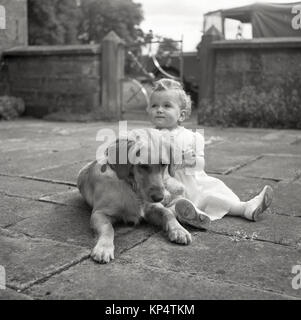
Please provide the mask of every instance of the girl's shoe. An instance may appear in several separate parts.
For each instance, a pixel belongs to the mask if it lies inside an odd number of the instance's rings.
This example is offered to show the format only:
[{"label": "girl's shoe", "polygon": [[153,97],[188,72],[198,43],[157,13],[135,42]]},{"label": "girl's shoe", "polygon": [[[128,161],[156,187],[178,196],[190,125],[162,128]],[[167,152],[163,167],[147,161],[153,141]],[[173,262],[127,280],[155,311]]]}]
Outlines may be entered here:
[{"label": "girl's shoe", "polygon": [[255,197],[247,202],[246,205],[245,213],[244,214],[246,218],[253,221],[257,221],[261,213],[262,213],[269,207],[272,202],[273,196],[273,190],[271,186],[267,185],[266,185],[260,193]]},{"label": "girl's shoe", "polygon": [[177,215],[177,218],[179,221],[195,227],[203,229],[209,225],[211,220],[210,219],[205,213],[200,210],[190,201],[186,199],[182,198],[177,201],[175,205],[175,211]]}]

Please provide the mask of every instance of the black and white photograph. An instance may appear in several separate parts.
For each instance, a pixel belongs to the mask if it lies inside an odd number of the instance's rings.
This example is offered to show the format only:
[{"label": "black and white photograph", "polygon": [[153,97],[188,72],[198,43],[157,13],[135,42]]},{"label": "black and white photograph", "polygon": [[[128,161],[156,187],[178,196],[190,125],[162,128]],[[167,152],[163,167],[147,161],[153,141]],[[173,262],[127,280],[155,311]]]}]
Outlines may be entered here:
[{"label": "black and white photograph", "polygon": [[202,301],[253,300],[301,300],[301,3],[290,0],[260,1],[248,0],[0,0],[0,300],[102,300],[98,314],[99,318],[144,318],[162,316],[201,317]]}]

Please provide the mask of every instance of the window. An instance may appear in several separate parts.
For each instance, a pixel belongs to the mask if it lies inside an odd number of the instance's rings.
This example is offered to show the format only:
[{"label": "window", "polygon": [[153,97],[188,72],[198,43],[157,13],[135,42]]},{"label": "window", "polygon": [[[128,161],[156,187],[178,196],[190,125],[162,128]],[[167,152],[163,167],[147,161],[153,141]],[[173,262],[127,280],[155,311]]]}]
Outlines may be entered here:
[{"label": "window", "polygon": [[5,6],[0,5],[0,29],[6,29],[6,11],[4,7]]}]

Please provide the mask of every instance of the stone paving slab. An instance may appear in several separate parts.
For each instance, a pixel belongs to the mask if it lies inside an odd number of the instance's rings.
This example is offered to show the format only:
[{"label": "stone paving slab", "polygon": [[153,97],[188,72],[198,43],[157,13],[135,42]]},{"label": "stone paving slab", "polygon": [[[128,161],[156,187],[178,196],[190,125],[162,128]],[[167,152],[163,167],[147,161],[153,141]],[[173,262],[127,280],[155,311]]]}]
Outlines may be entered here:
[{"label": "stone paving slab", "polygon": [[20,159],[25,159],[30,158],[39,157],[46,154],[50,154],[54,152],[51,150],[45,151],[22,148],[22,149],[13,150],[9,151],[4,151],[0,149],[1,154],[0,163],[3,168],[5,164],[6,164],[11,161],[16,161],[19,165],[20,163]]},{"label": "stone paving slab", "polygon": [[80,143],[75,147],[69,148],[66,142],[64,148],[57,147],[57,145],[50,146],[44,141],[45,146],[42,148],[34,142],[29,146],[20,148],[16,148],[14,144],[12,146],[12,150],[7,150],[1,151],[2,155],[0,159],[0,164],[2,165],[9,164],[10,166],[17,165],[26,160],[37,160],[38,157],[42,162],[45,158],[47,164],[47,159],[50,157],[54,164],[55,162],[62,160],[67,161],[71,163],[84,155],[91,157],[95,157],[96,151],[99,144],[96,142],[90,142],[85,141]]},{"label": "stone paving slab", "polygon": [[4,289],[6,290],[0,290],[0,300],[33,300],[33,298],[27,295],[20,293],[19,293],[12,289],[8,288]]},{"label": "stone paving slab", "polygon": [[206,232],[199,232],[194,234],[191,246],[181,246],[167,242],[166,238],[161,234],[155,235],[137,247],[124,253],[121,258],[127,261],[134,261],[140,264],[158,268],[161,270],[171,270],[177,272],[186,272],[200,276],[222,281],[231,281],[237,284],[246,285],[296,297],[301,299],[301,292],[293,289],[291,283],[293,276],[291,272],[293,266],[301,263],[300,256],[301,252],[296,249],[290,247],[259,241],[245,241],[235,242],[229,237]]},{"label": "stone paving slab", "polygon": [[[44,122],[46,125],[43,131],[40,127],[38,130],[39,134],[34,131],[28,132],[23,132],[21,128],[13,128],[12,130],[17,131],[10,137],[8,132],[6,138],[1,136],[0,145],[0,151],[13,153],[16,152],[23,151],[26,155],[29,149],[33,154],[42,152],[49,153],[49,150],[61,151],[62,152],[75,149],[80,149],[90,147],[93,154],[93,158],[95,158],[95,152],[102,142],[96,141],[96,137],[99,130],[104,129],[109,129],[115,132],[117,128],[116,123],[103,123],[89,124],[82,128],[84,124],[75,123],[71,124],[66,128],[64,123],[51,124],[53,129],[49,128],[51,122]],[[137,124],[131,124],[131,127],[147,127],[147,125],[138,122]]]},{"label": "stone paving slab", "polygon": [[[85,209],[80,209],[75,207],[41,202],[37,201],[31,205],[34,209],[36,204],[39,209],[39,213],[29,218],[19,222],[10,227],[8,229],[19,233],[23,233],[32,237],[50,239],[81,246],[86,247],[91,249],[94,244],[94,238],[92,230],[90,227],[90,216],[91,210],[87,208]],[[128,248],[130,248],[143,241],[159,230],[154,227],[146,224],[142,224],[136,227],[130,227],[123,225],[117,225],[115,228],[115,239],[116,255]]]},{"label": "stone paving slab", "polygon": [[86,210],[90,210],[88,205],[84,200],[79,191],[76,187],[73,187],[69,186],[69,190],[68,191],[58,192],[53,194],[40,197],[39,200],[53,203],[62,204],[75,207]]},{"label": "stone paving slab", "polygon": [[4,266],[6,270],[6,286],[16,289],[23,289],[34,283],[43,279],[79,261],[88,256],[89,252],[90,251],[85,248],[44,239],[39,239],[29,238],[23,235],[12,233],[7,230],[0,230],[0,239],[1,243],[0,260],[0,264]]},{"label": "stone paving slab", "polygon": [[46,154],[50,150],[56,150],[63,151],[75,149],[81,146],[80,142],[70,138],[66,139],[62,138],[56,139],[52,141],[48,138],[38,139],[29,139],[25,138],[2,140],[0,146],[0,150],[3,152],[9,152],[28,149],[34,151],[32,152],[39,151],[45,151]]},{"label": "stone paving slab", "polygon": [[272,243],[292,246],[300,250],[301,255],[301,218],[288,217],[270,213],[270,211],[265,212],[256,223],[239,217],[224,217],[223,219],[212,222],[208,229],[215,232],[230,235],[233,241],[244,241],[245,238],[267,241]]},{"label": "stone paving slab", "polygon": [[[31,118],[27,119],[23,118],[21,119],[17,119],[13,121],[2,121],[0,129],[1,140],[3,141],[15,139],[26,138],[26,140],[44,139],[48,139],[53,137],[60,138],[76,137],[79,138],[83,136],[87,137],[92,136],[94,141],[97,131],[103,128],[105,128],[116,130],[116,122],[104,122],[100,121],[87,123],[83,122],[69,122],[45,121]],[[135,121],[130,123],[130,127],[143,127],[150,126],[148,123],[144,122]]]},{"label": "stone paving slab", "polygon": [[0,201],[1,205],[0,212],[0,227],[7,227],[25,219],[33,216],[38,215],[45,209],[45,203],[36,201],[33,200],[15,197],[7,196],[0,193]]},{"label": "stone paving slab", "polygon": [[277,185],[277,189],[275,189],[274,199],[270,209],[275,213],[292,216],[301,217],[301,201],[300,197],[301,193],[301,183],[295,182],[297,183],[280,183]]},{"label": "stone paving slab", "polygon": [[90,210],[80,210],[74,207],[43,202],[35,201],[31,203],[31,210],[36,213],[31,215],[31,217],[13,225],[8,229],[16,232],[23,233],[32,237],[37,237],[61,241],[83,246],[91,246],[93,243],[93,235],[90,226]]},{"label": "stone paving slab", "polygon": [[[294,143],[300,139],[301,135],[300,130],[290,130],[292,129],[285,130],[281,130],[258,128],[238,128],[240,127],[232,128],[210,127],[204,127],[205,136],[212,135],[217,135],[225,138],[229,141],[236,143],[241,141],[249,143],[255,141],[255,142],[262,141],[271,144],[278,143],[285,144],[289,144]],[[194,129],[197,125],[192,126]]]},{"label": "stone paving slab", "polygon": [[235,174],[235,171],[234,174],[225,175],[221,175],[213,174],[211,175],[219,179],[225,183],[242,201],[247,201],[258,194],[262,189],[265,185],[269,185],[274,188],[277,186],[277,182],[270,180],[266,180],[255,178],[248,178],[239,176]]},{"label": "stone paving slab", "polygon": [[262,135],[262,140],[269,142],[280,142],[284,144],[286,143],[291,144],[295,143],[299,140],[301,139],[301,135],[300,130],[289,130],[291,129],[283,130],[274,130],[272,129],[269,134],[268,131],[264,130],[265,134]]},{"label": "stone paving slab", "polygon": [[59,152],[50,152],[42,153],[38,156],[34,155],[28,158],[24,158],[21,156],[2,163],[0,163],[0,174],[13,175],[23,175],[28,176],[36,172],[44,170],[48,168],[58,167],[63,165],[67,166],[77,162],[95,158],[95,153],[94,148],[85,148],[81,149],[76,149]]},{"label": "stone paving slab", "polygon": [[41,171],[37,171],[31,174],[32,178],[33,177],[41,178],[53,181],[58,181],[66,183],[68,183],[76,185],[77,179],[78,174],[81,168],[85,166],[88,162],[92,161],[92,159],[90,160],[85,160],[74,163],[73,164],[63,165],[55,168],[42,170]]},{"label": "stone paving slab", "polygon": [[111,128],[116,127],[115,124],[100,124],[96,126],[92,124],[83,127],[84,124],[80,124],[74,123],[67,126],[62,123],[54,124],[52,127],[49,121],[46,126],[37,128],[33,127],[23,128],[23,125],[12,128],[7,128],[5,131],[1,126],[0,131],[1,138],[0,145],[0,150],[7,151],[26,149],[30,146],[34,152],[34,150],[50,150],[53,146],[62,150],[73,149],[74,147],[83,146],[96,142],[96,135],[99,129],[103,128]]},{"label": "stone paving slab", "polygon": [[253,160],[255,158],[252,156],[240,155],[230,154],[226,152],[219,152],[217,157],[217,153],[215,150],[211,149],[206,152],[205,159],[205,168],[206,172],[211,173],[216,173],[223,174],[235,168],[235,167],[239,167],[246,163],[247,163]]},{"label": "stone paving slab", "polygon": [[292,180],[300,177],[301,171],[301,156],[285,155],[265,155],[262,158],[242,168],[237,170],[237,174],[247,177],[255,177],[268,179],[283,180]]},{"label": "stone paving slab", "polygon": [[25,291],[29,295],[39,299],[81,299],[122,300],[126,299],[135,300],[148,299],[161,300],[194,299],[198,300],[203,299],[231,299],[235,300],[252,299],[287,299],[286,295],[281,295],[229,282],[219,281],[205,278],[196,274],[170,271],[165,269],[160,269],[138,264],[119,261],[114,262],[109,265],[100,265],[88,260],[87,260],[53,277],[44,283],[36,285]]},{"label": "stone paving slab", "polygon": [[[20,137],[25,137],[32,140],[37,138],[44,139],[54,136],[81,135],[88,130],[96,130],[96,128],[109,125],[105,122],[84,123],[60,122],[49,122],[41,121],[34,119],[17,119],[13,121],[7,122],[1,122],[0,133],[2,141],[3,140],[20,139]],[[45,126],[46,122],[48,124]]]},{"label": "stone paving slab", "polygon": [[252,156],[266,154],[276,154],[274,155],[282,154],[301,155],[301,144],[289,143],[280,143],[279,141],[273,142],[264,140],[254,139],[254,137],[248,141],[244,141],[243,136],[242,139],[234,142],[225,138],[222,142],[206,146],[205,147],[205,153],[209,151],[216,152],[225,152],[229,154],[240,155],[247,155]]},{"label": "stone paving slab", "polygon": [[[251,128],[234,128],[212,127],[208,127],[198,126],[195,124],[190,127],[192,129],[198,128],[196,129],[203,128],[204,130],[205,138],[209,136],[218,136],[223,138],[229,141],[235,142],[240,141],[244,141],[248,142],[254,140],[259,140],[263,139],[263,137],[267,135],[275,132],[276,131],[271,129]],[[283,136],[287,139],[286,135]]]},{"label": "stone paving slab", "polygon": [[38,199],[44,196],[50,196],[57,193],[70,191],[73,189],[71,186],[60,184],[51,183],[40,181],[15,177],[3,176],[0,175],[0,192],[7,194]]}]

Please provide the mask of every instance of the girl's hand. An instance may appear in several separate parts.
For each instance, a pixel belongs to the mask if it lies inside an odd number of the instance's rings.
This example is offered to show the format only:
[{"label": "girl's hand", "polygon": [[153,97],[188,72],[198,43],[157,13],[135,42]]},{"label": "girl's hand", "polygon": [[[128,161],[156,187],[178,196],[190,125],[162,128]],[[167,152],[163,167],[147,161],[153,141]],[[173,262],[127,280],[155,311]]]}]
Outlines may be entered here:
[{"label": "girl's hand", "polygon": [[184,151],[183,150],[182,159],[183,163],[183,167],[195,167],[196,165],[196,155],[194,150],[192,149],[188,149]]}]

